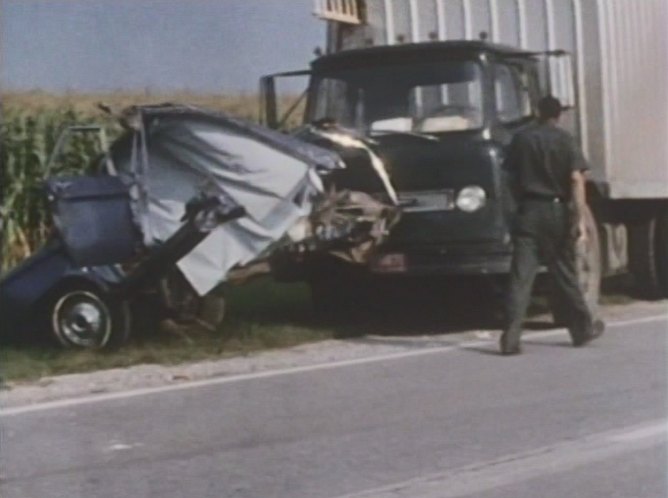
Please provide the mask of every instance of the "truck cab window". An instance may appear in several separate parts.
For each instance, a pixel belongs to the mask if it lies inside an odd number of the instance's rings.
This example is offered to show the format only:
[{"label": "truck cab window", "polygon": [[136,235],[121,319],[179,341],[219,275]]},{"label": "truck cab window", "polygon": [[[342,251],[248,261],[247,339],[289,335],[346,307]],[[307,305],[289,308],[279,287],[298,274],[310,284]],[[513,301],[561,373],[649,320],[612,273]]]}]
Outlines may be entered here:
[{"label": "truck cab window", "polygon": [[511,123],[531,116],[532,112],[530,96],[527,77],[521,73],[519,68],[503,64],[497,64],[494,68],[494,74],[496,111],[499,121],[503,123]]},{"label": "truck cab window", "polygon": [[351,90],[344,80],[329,78],[319,81],[316,90],[314,114],[314,119],[331,118],[343,126],[348,127],[353,127],[354,111],[356,103],[352,97],[347,94]]},{"label": "truck cab window", "polygon": [[442,133],[477,129],[482,127],[483,119],[482,92],[482,70],[475,61],[419,62],[409,64],[396,64],[379,67],[365,67],[342,70],[322,76],[315,81],[311,91],[311,121],[327,117],[334,119],[343,126],[354,128],[363,133],[378,131],[383,132]]}]

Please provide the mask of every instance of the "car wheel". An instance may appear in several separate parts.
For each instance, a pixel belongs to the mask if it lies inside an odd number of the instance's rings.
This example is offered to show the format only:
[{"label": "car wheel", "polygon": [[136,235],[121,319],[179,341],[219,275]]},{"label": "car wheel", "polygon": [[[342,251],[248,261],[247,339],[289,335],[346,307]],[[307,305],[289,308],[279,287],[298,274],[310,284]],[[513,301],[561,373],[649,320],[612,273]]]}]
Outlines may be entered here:
[{"label": "car wheel", "polygon": [[131,318],[129,308],[126,302],[117,300],[98,290],[84,287],[78,288],[63,289],[55,295],[50,302],[49,312],[51,333],[62,346],[75,349],[111,349],[119,347],[129,339]]}]

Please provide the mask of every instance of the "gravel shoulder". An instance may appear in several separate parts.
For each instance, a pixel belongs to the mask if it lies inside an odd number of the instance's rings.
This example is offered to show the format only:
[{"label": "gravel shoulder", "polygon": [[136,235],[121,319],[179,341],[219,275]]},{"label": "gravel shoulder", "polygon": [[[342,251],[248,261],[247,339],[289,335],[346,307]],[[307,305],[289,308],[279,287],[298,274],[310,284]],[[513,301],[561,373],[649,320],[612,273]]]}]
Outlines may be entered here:
[{"label": "gravel shoulder", "polygon": [[[0,407],[7,408],[96,394],[118,392],[136,389],[156,387],[205,379],[300,367],[401,353],[426,348],[448,347],[471,341],[495,341],[499,331],[487,330],[473,330],[464,332],[443,334],[435,330],[429,335],[412,335],[409,330],[405,335],[386,335],[371,333],[361,338],[342,340],[330,340],[284,349],[231,358],[170,366],[160,365],[142,365],[120,369],[112,369],[89,373],[46,377],[34,382],[5,384],[0,395]],[[668,315],[668,300],[654,303],[640,302],[616,305],[608,305],[602,308],[602,316],[608,323]],[[548,317],[537,317],[540,322]]]}]

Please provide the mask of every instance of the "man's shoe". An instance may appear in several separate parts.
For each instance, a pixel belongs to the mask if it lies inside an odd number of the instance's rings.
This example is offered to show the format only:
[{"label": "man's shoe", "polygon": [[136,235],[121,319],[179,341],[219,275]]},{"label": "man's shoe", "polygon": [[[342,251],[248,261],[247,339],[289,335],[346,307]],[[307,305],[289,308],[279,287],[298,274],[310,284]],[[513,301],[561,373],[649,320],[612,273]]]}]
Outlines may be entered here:
[{"label": "man's shoe", "polygon": [[521,347],[518,346],[514,347],[505,347],[501,346],[500,351],[501,355],[505,356],[509,356],[518,355],[522,353]]},{"label": "man's shoe", "polygon": [[576,347],[581,347],[589,343],[604,334],[605,328],[605,323],[599,319],[595,319],[592,324],[592,330],[590,334],[585,338],[573,341],[573,345]]},{"label": "man's shoe", "polygon": [[514,344],[510,344],[507,340],[506,332],[501,335],[499,342],[500,350],[501,354],[506,356],[515,355],[519,355],[522,351],[519,342]]}]

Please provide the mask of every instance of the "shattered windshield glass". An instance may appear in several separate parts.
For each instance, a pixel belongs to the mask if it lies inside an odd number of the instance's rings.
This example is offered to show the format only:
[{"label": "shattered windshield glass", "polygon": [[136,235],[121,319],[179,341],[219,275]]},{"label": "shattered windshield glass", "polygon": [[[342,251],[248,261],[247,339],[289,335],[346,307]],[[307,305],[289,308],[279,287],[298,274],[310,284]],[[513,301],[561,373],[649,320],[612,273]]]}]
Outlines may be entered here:
[{"label": "shattered windshield glass", "polygon": [[311,91],[310,117],[312,121],[324,119],[333,120],[344,127],[356,129],[363,133],[386,132],[423,133],[427,134],[479,129],[483,121],[481,84],[482,78],[481,66],[473,61],[443,61],[437,62],[354,68],[314,76]]}]

